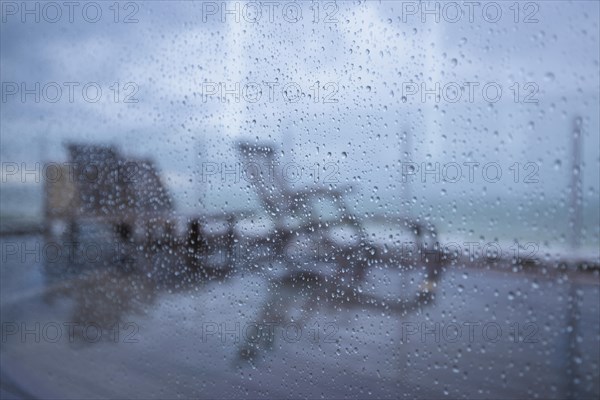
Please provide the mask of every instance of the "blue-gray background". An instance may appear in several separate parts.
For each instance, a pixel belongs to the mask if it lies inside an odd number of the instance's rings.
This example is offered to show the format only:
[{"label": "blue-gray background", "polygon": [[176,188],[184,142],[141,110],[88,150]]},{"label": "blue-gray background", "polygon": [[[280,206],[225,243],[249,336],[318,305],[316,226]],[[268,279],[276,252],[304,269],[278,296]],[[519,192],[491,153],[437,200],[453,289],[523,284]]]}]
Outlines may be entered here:
[{"label": "blue-gray background", "polygon": [[[1,26],[1,76],[3,83],[98,82],[104,91],[99,103],[86,103],[79,94],[70,104],[65,93],[58,103],[25,101],[14,95],[1,103],[1,162],[33,163],[66,160],[64,142],[116,143],[125,154],[154,157],[181,213],[215,212],[224,208],[256,208],[254,193],[243,180],[236,184],[231,177],[202,182],[201,162],[236,163],[235,141],[241,138],[274,141],[282,150],[280,160],[305,167],[330,162],[339,164],[338,180],[357,188],[350,197],[356,210],[409,214],[432,220],[448,236],[534,241],[557,247],[565,246],[571,234],[568,224],[570,190],[572,121],[575,116],[583,117],[583,244],[597,250],[599,239],[599,78],[598,1],[564,1],[538,2],[537,23],[513,22],[512,2],[499,2],[504,14],[498,23],[486,22],[478,8],[471,23],[465,14],[458,23],[409,15],[403,20],[402,2],[338,2],[337,23],[324,23],[325,3],[321,3],[318,23],[310,3],[300,3],[304,18],[295,24],[284,19],[279,7],[271,23],[264,14],[258,24],[230,15],[222,22],[219,15],[203,15],[203,2],[138,2],[137,23],[114,23],[111,2],[100,2],[104,14],[98,23],[85,22],[78,7],[72,24],[64,14],[58,23],[21,21],[20,16],[7,15]],[[203,102],[201,82],[263,82],[298,83],[307,95],[316,81],[338,83],[337,103],[316,103],[307,97],[288,104],[277,90],[274,102],[264,96],[258,103],[221,101],[215,96]],[[420,175],[411,185],[403,185],[400,162],[499,162],[505,174],[498,183],[485,182],[479,173],[474,182],[449,183],[421,182]],[[427,83],[498,82],[504,89],[502,100],[489,105],[476,90],[475,102],[420,101],[418,96],[402,100],[402,82]],[[2,182],[2,219],[40,218],[42,186],[12,178]],[[509,87],[514,83],[535,82],[539,87],[538,104],[514,103]],[[109,87],[115,82],[138,84],[135,105],[111,101]],[[519,182],[515,184],[509,167],[515,163],[537,163],[539,183]],[[311,184],[311,179],[304,177],[299,184]],[[129,12],[121,9],[121,19]]]}]

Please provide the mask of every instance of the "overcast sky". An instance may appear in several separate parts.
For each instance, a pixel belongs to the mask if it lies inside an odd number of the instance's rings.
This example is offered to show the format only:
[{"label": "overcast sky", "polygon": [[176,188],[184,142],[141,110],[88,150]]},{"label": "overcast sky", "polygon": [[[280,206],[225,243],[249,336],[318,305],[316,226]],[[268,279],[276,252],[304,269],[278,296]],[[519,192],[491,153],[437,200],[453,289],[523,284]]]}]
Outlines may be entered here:
[{"label": "overcast sky", "polygon": [[[273,141],[284,151],[279,158],[305,167],[330,162],[338,164],[337,180],[359,186],[362,200],[393,199],[406,193],[440,203],[440,184],[416,182],[408,189],[401,184],[401,162],[499,162],[505,175],[500,184],[468,183],[443,186],[449,199],[490,194],[507,201],[521,196],[566,197],[569,178],[570,133],[573,117],[580,114],[584,122],[584,188],[589,204],[598,204],[599,136],[598,107],[599,80],[598,1],[538,2],[539,8],[520,8],[517,23],[510,2],[500,2],[503,14],[496,24],[485,20],[480,9],[474,11],[472,23],[465,14],[455,23],[426,14],[426,23],[399,2],[338,2],[333,24],[323,20],[336,10],[332,4],[320,2],[318,23],[309,3],[301,3],[302,19],[295,23],[281,12],[289,2],[280,2],[271,22],[265,8],[258,23],[248,22],[255,14],[243,14],[245,2],[228,3],[229,10],[239,7],[239,23],[231,13],[221,22],[220,3],[154,1],[121,6],[117,24],[111,2],[101,3],[102,15],[97,23],[86,22],[79,7],[70,23],[66,6],[58,23],[48,23],[55,11],[40,9],[39,24],[29,14],[23,23],[19,2],[3,8],[1,31],[1,70],[3,86],[0,154],[3,162],[65,161],[64,142],[116,143],[124,153],[155,158],[180,208],[196,208],[199,195],[213,209],[223,197],[214,193],[233,193],[241,202],[240,185],[204,185],[199,174],[202,162],[236,162],[235,141],[241,138]],[[402,96],[407,81],[427,85],[478,82],[473,103],[465,101],[466,92],[458,103],[428,98],[424,104],[417,95]],[[203,83],[226,83],[230,87],[259,81],[264,91],[255,104],[229,95],[223,103],[217,94],[203,98]],[[55,103],[7,93],[8,84],[25,82],[28,88],[53,82],[63,85],[62,97]],[[537,164],[540,183],[529,186],[506,179],[514,162]],[[481,87],[489,81],[503,86],[502,98],[492,105],[482,97]],[[85,102],[80,88],[93,81],[103,89],[99,102]],[[288,83],[301,88],[305,95],[294,103],[286,102],[281,89]],[[537,104],[522,103],[531,89],[526,83],[535,83]],[[78,82],[72,104],[63,82]],[[138,103],[123,103],[125,96],[134,92]],[[119,82],[119,102],[114,102],[114,82]],[[519,85],[519,104],[513,101],[515,83]],[[320,81],[319,102],[313,98],[316,83]],[[269,84],[275,81],[273,101],[269,101]],[[137,23],[122,23],[129,14]],[[523,23],[526,17],[539,20],[534,23]],[[338,100],[326,104],[324,98]],[[402,140],[406,131],[411,139]]]}]

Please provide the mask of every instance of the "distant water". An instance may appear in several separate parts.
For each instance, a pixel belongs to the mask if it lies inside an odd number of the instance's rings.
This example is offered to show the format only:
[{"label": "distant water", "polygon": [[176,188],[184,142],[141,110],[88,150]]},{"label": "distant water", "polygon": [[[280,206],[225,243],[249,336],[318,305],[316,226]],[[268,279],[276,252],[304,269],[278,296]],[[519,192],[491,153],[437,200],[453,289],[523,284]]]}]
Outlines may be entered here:
[{"label": "distant water", "polygon": [[[445,237],[449,240],[464,239],[484,241],[517,241],[521,243],[532,241],[547,247],[567,248],[571,237],[569,222],[568,203],[552,199],[537,202],[521,200],[517,201],[475,201],[471,204],[468,200],[448,198],[443,201],[439,198],[427,199],[426,203],[417,201],[406,202],[393,198],[381,198],[376,202],[350,197],[348,203],[356,214],[362,216],[372,213],[411,217],[429,221],[435,225],[442,239]],[[7,228],[41,223],[43,215],[42,185],[3,185],[0,195],[0,227],[4,232]],[[252,191],[245,191],[237,196],[233,196],[219,190],[207,190],[198,200],[190,201],[191,194],[174,192],[177,211],[185,215],[210,213],[217,214],[223,210],[260,210],[260,203]],[[595,249],[600,248],[600,200],[588,198],[584,201],[580,241],[582,248]]]}]

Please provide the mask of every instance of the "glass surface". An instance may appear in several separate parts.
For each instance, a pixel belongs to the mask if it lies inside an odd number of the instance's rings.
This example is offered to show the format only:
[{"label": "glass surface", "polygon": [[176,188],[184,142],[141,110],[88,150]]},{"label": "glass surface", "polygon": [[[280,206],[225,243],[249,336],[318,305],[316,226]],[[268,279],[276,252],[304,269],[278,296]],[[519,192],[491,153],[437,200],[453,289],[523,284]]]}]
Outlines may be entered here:
[{"label": "glass surface", "polygon": [[599,1],[186,1],[1,1],[0,46],[1,109],[0,114],[0,295],[2,328],[0,390],[1,398],[166,398],[252,399],[256,398],[597,399],[600,395],[600,53]]}]

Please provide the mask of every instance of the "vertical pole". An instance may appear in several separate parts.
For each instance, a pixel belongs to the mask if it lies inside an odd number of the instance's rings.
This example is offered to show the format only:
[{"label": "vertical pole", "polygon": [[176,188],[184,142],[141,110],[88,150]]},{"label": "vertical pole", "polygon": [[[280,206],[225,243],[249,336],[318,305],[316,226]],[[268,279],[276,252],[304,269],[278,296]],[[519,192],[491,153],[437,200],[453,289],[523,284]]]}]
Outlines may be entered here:
[{"label": "vertical pole", "polygon": [[[409,127],[405,127],[402,132],[400,149],[401,153],[400,162],[413,162],[412,135]],[[410,179],[407,179],[406,182],[402,182],[402,176],[401,177],[401,184],[402,190],[401,197],[406,204],[411,204],[411,186]],[[400,169],[402,174],[402,166]],[[406,160],[405,158],[406,153]]]},{"label": "vertical pole", "polygon": [[583,136],[582,135],[582,117],[576,116],[573,121],[571,136],[571,167],[569,171],[570,175],[570,219],[569,223],[571,230],[570,244],[573,249],[578,248],[580,244],[580,240],[582,220],[582,174],[581,165]]}]

